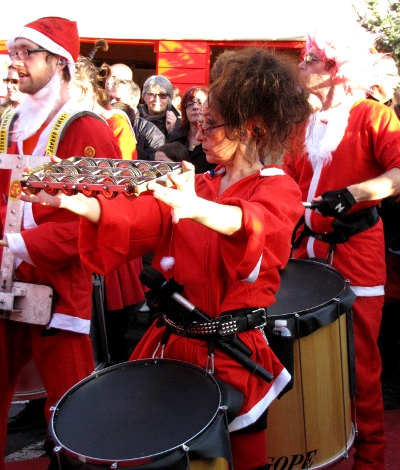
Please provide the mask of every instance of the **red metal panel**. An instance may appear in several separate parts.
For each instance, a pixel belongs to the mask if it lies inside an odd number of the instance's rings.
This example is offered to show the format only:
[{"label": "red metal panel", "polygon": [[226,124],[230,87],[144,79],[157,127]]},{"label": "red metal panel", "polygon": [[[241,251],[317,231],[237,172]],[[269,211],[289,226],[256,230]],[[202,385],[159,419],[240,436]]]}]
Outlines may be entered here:
[{"label": "red metal panel", "polygon": [[158,65],[162,68],[174,67],[193,68],[206,68],[206,58],[205,54],[191,53],[161,53],[160,51]]},{"label": "red metal panel", "polygon": [[164,68],[158,67],[158,74],[166,77],[174,84],[184,83],[196,85],[204,85],[206,82],[205,69],[186,69],[174,68],[172,69],[168,68]]},{"label": "red metal panel", "polygon": [[200,41],[159,41],[159,53],[167,53],[171,52],[178,53],[194,53],[205,54],[206,50],[207,43],[204,41],[198,42]]}]

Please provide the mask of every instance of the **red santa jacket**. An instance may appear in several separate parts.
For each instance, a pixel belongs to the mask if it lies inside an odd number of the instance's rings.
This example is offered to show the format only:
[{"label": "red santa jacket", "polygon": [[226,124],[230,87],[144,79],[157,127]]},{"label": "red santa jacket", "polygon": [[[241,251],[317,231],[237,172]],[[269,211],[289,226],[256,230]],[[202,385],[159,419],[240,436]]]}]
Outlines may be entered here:
[{"label": "red santa jacket", "polygon": [[[349,110],[347,125],[343,128],[344,133],[337,148],[332,153],[331,161],[323,165],[319,164],[313,169],[306,149],[293,156],[285,155],[285,170],[297,181],[301,189],[304,201],[308,201],[326,191],[339,189],[372,179],[395,167],[400,168],[400,124],[395,114],[391,109],[371,100],[358,100]],[[380,220],[375,226],[350,238],[348,242],[336,246],[332,265],[349,279],[357,295],[366,296],[383,295],[386,275],[382,224]],[[306,237],[295,256],[301,258],[308,257],[327,258],[329,245],[312,237]],[[331,233],[333,218],[323,217],[314,211],[307,209],[305,215],[306,224],[317,233]],[[376,205],[379,201],[354,204],[350,213]],[[306,146],[314,145],[314,151],[316,143],[306,142]],[[313,126],[312,117],[308,126]],[[321,142],[320,151],[324,150]]]}]

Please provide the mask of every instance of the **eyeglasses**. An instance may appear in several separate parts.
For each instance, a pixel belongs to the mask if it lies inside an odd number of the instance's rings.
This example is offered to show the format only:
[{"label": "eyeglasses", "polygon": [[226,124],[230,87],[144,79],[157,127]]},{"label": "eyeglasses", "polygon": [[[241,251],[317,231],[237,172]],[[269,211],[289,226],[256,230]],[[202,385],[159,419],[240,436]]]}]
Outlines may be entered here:
[{"label": "eyeglasses", "polygon": [[197,121],[197,126],[203,137],[206,137],[206,132],[208,132],[214,129],[225,126],[225,123],[218,125],[212,126],[205,128],[198,122]]},{"label": "eyeglasses", "polygon": [[318,59],[314,57],[308,55],[303,58],[305,59],[303,59],[307,66],[311,64],[313,63],[311,62],[324,62],[324,60],[322,59]]},{"label": "eyeglasses", "polygon": [[39,48],[35,49],[24,49],[14,52],[9,52],[9,56],[11,60],[13,60],[17,58],[21,60],[26,60],[30,55],[32,53],[44,51],[48,51],[46,49],[42,48]]},{"label": "eyeglasses", "polygon": [[18,79],[8,78],[4,78],[3,81],[6,84],[11,83],[13,85],[18,85],[19,81]]},{"label": "eyeglasses", "polygon": [[158,96],[160,100],[165,100],[170,96],[166,93],[152,93],[146,92],[145,94],[147,95],[149,99],[153,100],[154,99]]},{"label": "eyeglasses", "polygon": [[199,106],[200,107],[204,106],[202,105],[204,104],[200,101],[202,100],[197,100],[195,101],[191,101],[185,104],[185,108],[192,108],[195,104]]}]

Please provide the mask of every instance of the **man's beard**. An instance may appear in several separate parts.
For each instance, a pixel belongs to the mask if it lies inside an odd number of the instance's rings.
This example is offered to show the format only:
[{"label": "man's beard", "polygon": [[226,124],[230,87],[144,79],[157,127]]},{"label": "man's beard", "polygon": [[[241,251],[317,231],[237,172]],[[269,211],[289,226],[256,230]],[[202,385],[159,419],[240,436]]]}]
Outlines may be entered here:
[{"label": "man's beard", "polygon": [[22,99],[18,109],[19,117],[16,124],[15,129],[12,134],[12,140],[14,141],[21,142],[33,135],[44,123],[60,99],[61,79],[58,74],[55,74],[48,83],[39,91],[32,95],[25,94]]},{"label": "man's beard", "polygon": [[310,120],[307,127],[306,140],[305,144],[308,154],[308,158],[312,165],[314,172],[319,161],[325,166],[330,163],[332,159],[332,155],[339,145],[343,138],[348,122],[350,109],[353,104],[353,100],[348,100],[334,108],[324,111],[319,110],[311,116]]}]

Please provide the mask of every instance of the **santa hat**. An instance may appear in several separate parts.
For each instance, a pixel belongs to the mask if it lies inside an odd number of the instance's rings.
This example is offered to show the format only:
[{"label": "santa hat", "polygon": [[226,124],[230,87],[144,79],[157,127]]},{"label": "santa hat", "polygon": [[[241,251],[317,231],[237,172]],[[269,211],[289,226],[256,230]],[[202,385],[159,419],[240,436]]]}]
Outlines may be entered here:
[{"label": "santa hat", "polygon": [[75,63],[78,58],[80,48],[78,31],[76,22],[64,18],[56,17],[44,17],[27,24],[15,37],[8,40],[5,44],[9,50],[14,47],[15,38],[24,38],[30,40],[52,53],[67,59],[68,68],[72,78],[75,71]]}]

